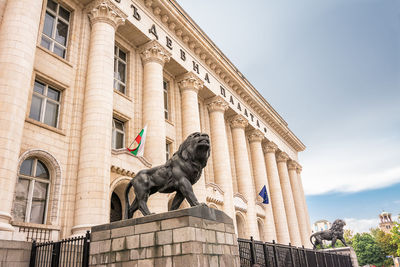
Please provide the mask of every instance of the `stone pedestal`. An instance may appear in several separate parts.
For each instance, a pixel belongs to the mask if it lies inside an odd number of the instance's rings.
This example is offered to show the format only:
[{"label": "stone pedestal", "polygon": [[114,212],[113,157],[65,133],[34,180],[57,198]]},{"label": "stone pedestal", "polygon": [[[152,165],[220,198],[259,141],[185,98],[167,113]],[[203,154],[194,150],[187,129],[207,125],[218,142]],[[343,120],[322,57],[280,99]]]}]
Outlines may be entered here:
[{"label": "stone pedestal", "polygon": [[28,267],[29,265],[32,243],[30,242],[20,241],[0,240],[0,266],[6,266],[13,267],[11,266]]},{"label": "stone pedestal", "polygon": [[351,247],[339,247],[341,248],[336,248],[324,249],[321,251],[332,252],[343,255],[349,255],[351,259],[352,265],[354,267],[359,267],[359,266],[356,254],[353,248]]},{"label": "stone pedestal", "polygon": [[191,208],[151,215],[144,217],[120,221],[92,227],[90,258],[90,266],[127,266],[172,266],[176,267],[183,266],[222,266],[239,267],[239,252],[232,219],[223,212],[204,206],[199,206]]}]

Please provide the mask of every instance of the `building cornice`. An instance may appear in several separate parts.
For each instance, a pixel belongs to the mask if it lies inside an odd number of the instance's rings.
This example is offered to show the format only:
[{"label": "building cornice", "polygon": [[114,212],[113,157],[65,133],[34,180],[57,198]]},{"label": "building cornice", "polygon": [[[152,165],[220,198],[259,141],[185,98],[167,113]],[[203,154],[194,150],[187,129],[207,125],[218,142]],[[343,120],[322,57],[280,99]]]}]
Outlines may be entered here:
[{"label": "building cornice", "polygon": [[146,8],[160,21],[173,36],[181,40],[194,55],[218,77],[219,81],[231,89],[230,92],[236,94],[235,97],[239,98],[261,119],[276,133],[281,136],[286,143],[297,151],[303,151],[305,148],[304,144],[300,141],[288,127],[288,124],[284,120],[263,97],[249,82],[200,28],[181,7],[177,4],[175,0],[142,0]]}]

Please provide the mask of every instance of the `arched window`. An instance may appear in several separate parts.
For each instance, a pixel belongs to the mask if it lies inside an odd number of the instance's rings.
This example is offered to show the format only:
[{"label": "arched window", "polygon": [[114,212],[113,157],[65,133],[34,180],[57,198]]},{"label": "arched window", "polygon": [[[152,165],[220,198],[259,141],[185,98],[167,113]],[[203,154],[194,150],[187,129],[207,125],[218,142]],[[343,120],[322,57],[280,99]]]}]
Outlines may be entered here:
[{"label": "arched window", "polygon": [[50,182],[50,177],[49,172],[44,163],[36,158],[26,158],[21,165],[18,174],[19,178],[16,187],[16,195],[13,209],[14,221],[27,222],[41,224],[45,223],[47,205]]},{"label": "arched window", "polygon": [[243,218],[238,212],[236,215],[237,230],[239,239],[240,238],[250,238],[246,235],[245,228],[245,223]]}]

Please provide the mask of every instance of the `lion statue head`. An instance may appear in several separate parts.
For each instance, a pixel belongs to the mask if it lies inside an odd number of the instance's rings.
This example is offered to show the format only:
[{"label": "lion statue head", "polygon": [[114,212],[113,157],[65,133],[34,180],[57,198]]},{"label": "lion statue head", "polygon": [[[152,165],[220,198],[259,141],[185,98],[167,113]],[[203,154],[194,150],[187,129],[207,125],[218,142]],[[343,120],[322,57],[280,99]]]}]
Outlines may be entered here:
[{"label": "lion statue head", "polygon": [[205,133],[195,132],[190,134],[180,146],[177,152],[174,153],[173,157],[177,156],[183,159],[183,160],[188,161],[199,163],[201,168],[204,168],[210,155],[210,142],[209,135]]},{"label": "lion statue head", "polygon": [[342,235],[344,231],[343,230],[343,229],[346,224],[344,220],[340,219],[336,219],[332,224],[331,228],[330,229],[332,232],[338,236],[338,235]]}]

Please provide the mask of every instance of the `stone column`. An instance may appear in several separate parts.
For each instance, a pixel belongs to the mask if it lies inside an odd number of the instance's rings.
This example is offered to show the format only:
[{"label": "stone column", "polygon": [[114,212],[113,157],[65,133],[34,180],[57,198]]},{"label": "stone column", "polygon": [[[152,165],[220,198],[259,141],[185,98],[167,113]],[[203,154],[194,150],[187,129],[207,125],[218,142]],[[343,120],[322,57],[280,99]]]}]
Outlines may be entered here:
[{"label": "stone column", "polygon": [[246,232],[249,236],[253,236],[256,241],[260,239],[258,230],[256,210],[255,206],[256,198],[254,189],[254,185],[253,178],[251,172],[246,143],[245,128],[248,124],[248,120],[241,115],[234,115],[230,120],[232,134],[234,153],[236,172],[237,179],[239,192],[242,193],[247,200],[247,210],[246,215],[247,219],[246,226]]},{"label": "stone column", "polygon": [[118,26],[124,23],[126,16],[110,1],[93,1],[87,8],[91,24],[90,41],[85,94],[83,116],[78,174],[74,225],[72,229],[73,234],[80,234],[89,229],[94,225],[109,222],[109,215],[110,201],[109,196],[111,153],[111,143],[113,108],[113,83],[114,61],[114,48],[115,32]]},{"label": "stone column", "polygon": [[[298,182],[301,193],[303,204],[304,209],[303,212],[304,212],[306,221],[305,220],[306,228],[306,232],[308,237],[309,237],[311,234],[311,226],[309,214],[305,196],[302,182],[301,175],[302,168],[300,164],[297,163],[296,171],[298,179]],[[309,238],[307,238],[307,240],[305,244],[305,247],[311,248],[312,246],[310,242]]]},{"label": "stone column", "polygon": [[290,238],[289,233],[284,204],[278,171],[276,162],[276,158],[275,153],[277,149],[277,145],[272,142],[268,142],[263,145],[264,152],[265,162],[267,170],[268,184],[269,184],[270,192],[271,203],[273,211],[275,225],[277,238],[278,243],[284,244],[288,244],[290,242]]},{"label": "stone column", "polygon": [[276,239],[276,233],[274,219],[271,202],[271,194],[269,188],[263,152],[261,143],[264,138],[264,134],[258,130],[254,130],[249,133],[249,137],[251,156],[253,170],[253,174],[255,182],[255,189],[256,197],[265,184],[269,198],[269,204],[262,204],[265,208],[266,216],[266,225],[264,225],[264,235],[267,242],[271,242]]},{"label": "stone column", "polygon": [[[182,111],[182,134],[183,140],[189,135],[195,132],[201,132],[200,119],[199,115],[198,100],[198,91],[202,88],[204,83],[192,72],[188,72],[177,78],[178,84],[181,90],[181,95],[182,99],[181,103]],[[202,173],[200,179],[193,187],[195,194],[197,198],[200,203],[206,203],[206,191],[204,173]]]},{"label": "stone column", "polygon": [[153,40],[143,45],[140,49],[140,55],[142,59],[143,65],[143,124],[147,124],[147,131],[145,153],[145,157],[154,165],[164,164],[166,160],[165,156],[166,154],[165,148],[166,146],[166,135],[164,109],[163,80],[163,65],[170,60],[171,54],[155,40]]},{"label": "stone column", "polygon": [[301,240],[298,220],[297,219],[296,211],[293,197],[293,193],[292,188],[290,182],[287,164],[289,157],[285,152],[277,152],[277,161],[278,169],[282,192],[289,230],[290,238],[292,245],[297,246],[301,246]]},{"label": "stone column", "polygon": [[[170,60],[171,53],[164,48],[155,40],[153,40],[143,45],[140,49],[140,54],[143,64],[143,100],[142,104],[143,114],[143,124],[147,126],[147,134],[144,154],[147,159],[155,166],[163,164],[166,162],[166,132],[164,111],[163,78],[163,65]],[[148,202],[149,210],[154,213],[164,212],[168,210],[168,198],[166,194],[155,193],[150,197]]]},{"label": "stone column", "polygon": [[298,178],[296,171],[297,166],[297,162],[290,160],[288,163],[288,169],[293,196],[296,212],[299,228],[301,237],[302,245],[307,246],[305,245],[309,242],[306,241],[310,239],[309,238],[307,227],[304,204],[303,200],[304,196],[301,191]]},{"label": "stone column", "polygon": [[229,152],[225,124],[224,113],[229,107],[228,103],[220,96],[216,96],[208,101],[207,105],[209,110],[210,122],[211,151],[213,158],[213,166],[215,183],[221,186],[221,187],[224,192],[224,200],[223,209],[225,213],[233,219],[235,225],[236,227],[235,210],[233,200],[233,190],[231,168],[229,157]]},{"label": "stone column", "polygon": [[12,231],[14,230],[10,224],[12,207],[17,176],[18,161],[21,145],[21,141],[27,108],[29,94],[33,91],[31,82],[41,11],[43,0],[20,0],[18,1],[7,1],[0,26],[0,98],[2,102],[0,106],[0,215],[0,231]]}]

